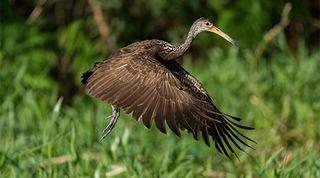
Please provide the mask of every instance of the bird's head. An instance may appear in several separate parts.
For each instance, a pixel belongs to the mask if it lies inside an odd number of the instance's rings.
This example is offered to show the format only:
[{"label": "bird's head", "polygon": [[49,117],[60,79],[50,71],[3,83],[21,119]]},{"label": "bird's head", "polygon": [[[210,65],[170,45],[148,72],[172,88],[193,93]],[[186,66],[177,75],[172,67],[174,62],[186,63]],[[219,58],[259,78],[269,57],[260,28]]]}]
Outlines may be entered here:
[{"label": "bird's head", "polygon": [[194,35],[195,36],[202,32],[206,31],[214,33],[220,36],[226,40],[234,45],[236,44],[234,40],[218,28],[214,26],[212,22],[206,18],[202,18],[204,17],[200,18],[193,23],[192,27]]}]

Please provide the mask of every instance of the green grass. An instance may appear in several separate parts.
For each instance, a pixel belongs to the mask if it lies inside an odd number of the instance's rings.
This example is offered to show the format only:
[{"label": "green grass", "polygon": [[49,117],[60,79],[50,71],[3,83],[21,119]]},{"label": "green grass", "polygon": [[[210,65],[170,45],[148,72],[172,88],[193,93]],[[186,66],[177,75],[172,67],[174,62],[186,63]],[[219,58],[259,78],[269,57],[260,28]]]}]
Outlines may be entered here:
[{"label": "green grass", "polygon": [[[237,51],[231,51],[228,57],[223,58],[219,51],[214,49],[207,60],[198,63],[193,67],[186,56],[185,66],[200,79],[213,97],[216,104],[224,111],[244,118],[242,122],[254,126],[256,130],[247,132],[248,135],[258,142],[254,150],[247,149],[247,153],[240,153],[240,160],[234,159],[230,160],[218,153],[214,147],[209,148],[202,141],[194,141],[191,135],[185,133],[180,140],[170,131],[166,136],[153,127],[150,131],[126,114],[122,114],[118,123],[113,131],[103,142],[99,142],[101,132],[107,121],[103,119],[110,114],[110,106],[84,95],[76,96],[73,106],[62,106],[57,93],[57,86],[43,83],[41,87],[35,88],[29,83],[27,70],[25,65],[11,66],[0,72],[3,77],[16,67],[16,74],[10,80],[4,78],[6,83],[1,96],[0,137],[0,177],[104,177],[113,173],[120,177],[262,177],[320,177],[319,139],[320,87],[320,75],[319,71],[320,63],[320,56],[317,54],[295,61],[283,55],[276,56],[265,64],[258,65],[255,71],[249,71],[245,60],[238,57]],[[38,77],[47,77],[45,72]]]},{"label": "green grass", "polygon": [[[110,106],[83,94],[76,95],[72,106],[61,105],[61,99],[58,95],[58,85],[49,76],[49,67],[57,58],[50,49],[38,48],[44,45],[46,36],[35,37],[31,34],[23,43],[16,42],[8,36],[2,47],[0,58],[0,78],[1,82],[0,93],[0,177],[103,177],[114,174],[118,177],[305,177],[320,177],[320,117],[320,53],[306,55],[302,48],[295,59],[282,49],[270,58],[262,59],[254,66],[236,50],[230,50],[226,56],[219,48],[206,51],[208,58],[191,64],[189,55],[185,56],[184,66],[195,76],[200,79],[213,98],[215,104],[225,112],[243,118],[242,123],[253,126],[256,130],[246,132],[247,135],[257,141],[258,145],[253,145],[255,150],[247,149],[245,153],[239,153],[239,161],[235,158],[229,159],[222,155],[213,147],[207,147],[202,140],[195,141],[190,134],[184,133],[180,139],[170,132],[166,135],[159,132],[154,126],[149,130],[126,114],[122,114],[114,130],[103,142],[99,142],[102,130],[107,123],[105,119],[110,113]],[[96,60],[100,58],[97,51],[80,51],[79,60],[86,60],[86,63],[76,62],[72,66],[78,76]],[[15,26],[6,33],[14,33]]]}]

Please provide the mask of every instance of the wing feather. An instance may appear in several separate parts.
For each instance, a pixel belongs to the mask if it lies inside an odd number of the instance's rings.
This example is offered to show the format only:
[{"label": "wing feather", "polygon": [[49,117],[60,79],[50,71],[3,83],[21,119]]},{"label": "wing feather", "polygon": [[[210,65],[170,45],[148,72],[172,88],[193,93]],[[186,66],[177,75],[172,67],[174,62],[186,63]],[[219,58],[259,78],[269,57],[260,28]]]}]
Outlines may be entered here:
[{"label": "wing feather", "polygon": [[178,118],[177,120],[176,117],[176,113],[177,111],[175,109],[175,104],[172,103],[172,101],[168,100],[166,106],[167,107],[166,110],[166,122],[171,130],[178,136],[180,137],[181,135],[179,127],[177,126],[177,122],[179,122]]}]

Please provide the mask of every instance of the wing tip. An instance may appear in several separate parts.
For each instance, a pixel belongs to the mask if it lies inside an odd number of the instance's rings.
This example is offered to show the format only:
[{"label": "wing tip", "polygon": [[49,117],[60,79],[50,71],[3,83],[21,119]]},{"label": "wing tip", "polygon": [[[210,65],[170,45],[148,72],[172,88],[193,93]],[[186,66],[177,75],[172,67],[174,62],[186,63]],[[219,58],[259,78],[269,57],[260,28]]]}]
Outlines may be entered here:
[{"label": "wing tip", "polygon": [[[236,152],[237,151],[232,148],[234,147],[238,148],[241,151],[246,152],[245,150],[241,148],[240,143],[243,146],[253,149],[254,149],[251,145],[247,144],[246,141],[250,141],[254,143],[256,143],[255,141],[244,135],[238,131],[238,128],[247,130],[251,130],[255,128],[251,127],[245,126],[232,121],[227,117],[229,117],[239,122],[241,119],[237,117],[232,116],[225,114],[217,114],[216,117],[222,122],[217,122],[212,120],[208,121],[208,123],[209,127],[206,129],[209,129],[209,135],[213,138],[216,147],[219,152],[225,155],[230,159],[230,157],[229,153],[233,153],[230,155],[234,155],[238,160],[239,158]],[[206,134],[204,132],[203,134],[203,138],[206,142],[205,138]]]},{"label": "wing tip", "polygon": [[90,71],[86,71],[86,72],[82,74],[81,79],[82,77],[81,83],[83,84],[87,84],[88,82],[88,80],[93,73],[93,71],[89,70]]}]

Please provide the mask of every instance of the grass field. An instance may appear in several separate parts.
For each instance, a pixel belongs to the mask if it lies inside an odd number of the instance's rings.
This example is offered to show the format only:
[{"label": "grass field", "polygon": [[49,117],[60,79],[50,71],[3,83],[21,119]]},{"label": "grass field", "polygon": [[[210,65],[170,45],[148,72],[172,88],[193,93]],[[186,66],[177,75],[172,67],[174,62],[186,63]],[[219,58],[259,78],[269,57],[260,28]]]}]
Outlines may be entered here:
[{"label": "grass field", "polygon": [[[306,54],[302,46],[296,57],[291,56],[283,48],[271,57],[252,62],[242,56],[240,51],[232,49],[226,54],[221,50],[215,48],[208,51],[208,58],[192,63],[189,55],[185,56],[184,67],[201,81],[213,98],[215,104],[225,112],[243,118],[242,123],[253,126],[256,130],[245,132],[249,136],[259,143],[253,146],[255,150],[247,149],[245,153],[239,153],[239,161],[234,157],[230,160],[221,154],[213,147],[207,147],[202,140],[194,141],[190,134],[184,133],[180,139],[170,132],[166,135],[159,132],[154,126],[149,130],[126,114],[122,113],[120,120],[113,131],[103,142],[99,142],[102,130],[107,123],[105,119],[110,113],[111,107],[82,93],[75,96],[72,106],[61,105],[62,99],[58,96],[58,84],[49,77],[49,65],[54,54],[34,46],[41,46],[43,42],[35,37],[17,47],[13,40],[7,39],[0,56],[0,78],[1,82],[0,93],[0,177],[103,177],[107,176],[124,177],[304,177],[320,177],[320,53]],[[79,87],[81,72],[90,67],[92,62],[99,59],[97,55],[91,58],[89,54],[87,63],[75,66]]]}]

